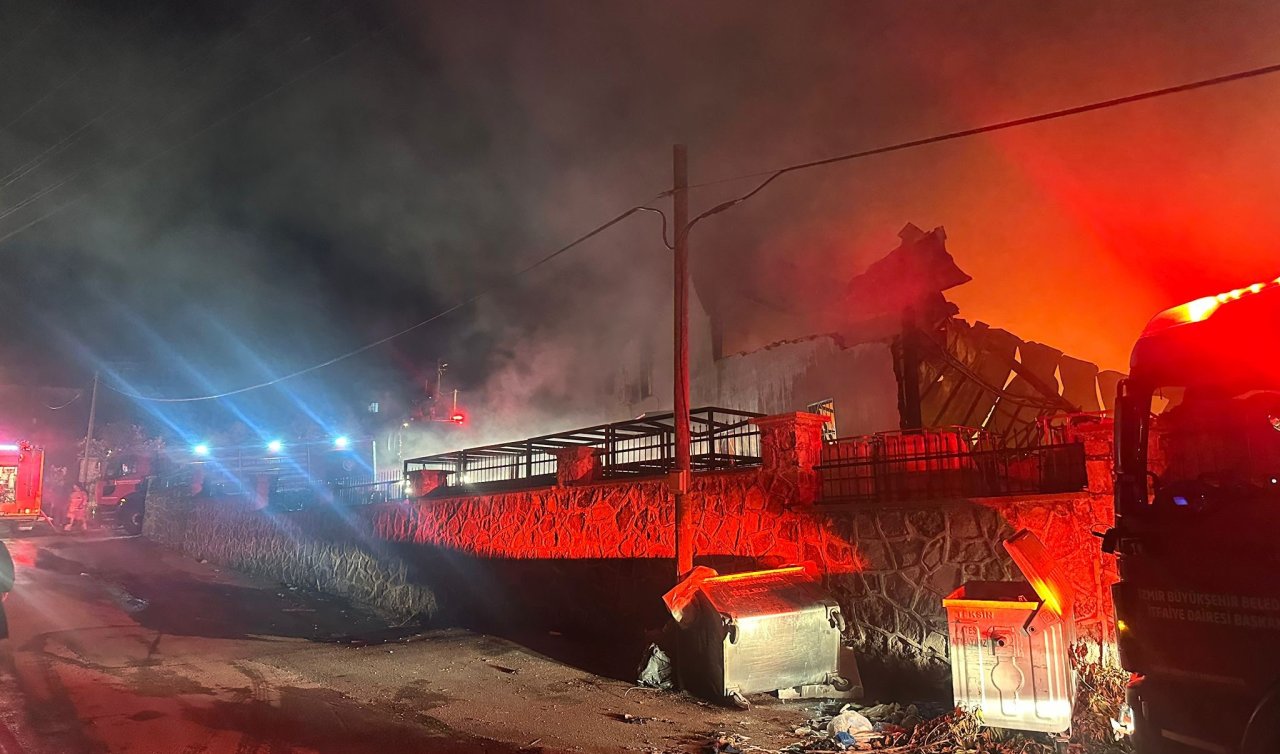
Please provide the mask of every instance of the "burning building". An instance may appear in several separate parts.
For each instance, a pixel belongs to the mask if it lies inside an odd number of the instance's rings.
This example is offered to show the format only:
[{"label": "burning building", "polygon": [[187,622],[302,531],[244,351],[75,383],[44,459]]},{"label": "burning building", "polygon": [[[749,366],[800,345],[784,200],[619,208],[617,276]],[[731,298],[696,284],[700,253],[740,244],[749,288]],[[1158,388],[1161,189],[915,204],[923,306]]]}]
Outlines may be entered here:
[{"label": "burning building", "polygon": [[[805,410],[833,416],[827,433],[849,436],[904,429],[957,426],[981,428],[1010,446],[1034,444],[1039,436],[1042,418],[1061,412],[1090,412],[1108,408],[1121,374],[981,322],[967,323],[944,293],[971,280],[947,251],[942,227],[926,232],[909,223],[899,234],[901,244],[848,281],[806,279],[794,268],[783,269],[775,278],[762,282],[724,253],[709,249],[693,256],[691,359],[693,405],[713,405],[768,414]],[[668,340],[653,334],[632,344],[617,377],[615,396],[629,415],[668,408],[670,399],[656,370],[670,362]]]}]

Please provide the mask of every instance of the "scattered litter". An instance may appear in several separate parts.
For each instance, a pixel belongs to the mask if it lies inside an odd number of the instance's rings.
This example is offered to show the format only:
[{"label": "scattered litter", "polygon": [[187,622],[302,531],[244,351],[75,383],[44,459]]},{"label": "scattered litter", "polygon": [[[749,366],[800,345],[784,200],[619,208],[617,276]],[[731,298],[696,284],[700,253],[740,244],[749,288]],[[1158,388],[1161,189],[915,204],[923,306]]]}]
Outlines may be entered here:
[{"label": "scattered litter", "polygon": [[743,754],[744,746],[750,739],[744,736],[739,735],[720,733],[708,744],[707,751],[713,754]]},{"label": "scattered litter", "polygon": [[520,673],[518,669],[500,665],[486,661],[485,662],[486,665],[507,674],[515,674]]},{"label": "scattered litter", "polygon": [[673,675],[673,667],[669,656],[656,644],[651,644],[646,652],[639,669],[637,682],[640,686],[664,690],[674,690],[675,686]]},{"label": "scattered litter", "polygon": [[843,711],[832,719],[827,726],[828,733],[834,736],[844,733],[850,736],[855,734],[873,731],[873,725],[867,717],[854,710]]},{"label": "scattered litter", "polygon": [[834,740],[838,746],[844,749],[850,748],[856,745],[856,739],[850,734],[844,731],[839,731],[834,736]]},{"label": "scattered litter", "polygon": [[627,713],[613,713],[609,716],[624,723],[635,724],[645,724],[654,720],[656,718],[638,716]]}]

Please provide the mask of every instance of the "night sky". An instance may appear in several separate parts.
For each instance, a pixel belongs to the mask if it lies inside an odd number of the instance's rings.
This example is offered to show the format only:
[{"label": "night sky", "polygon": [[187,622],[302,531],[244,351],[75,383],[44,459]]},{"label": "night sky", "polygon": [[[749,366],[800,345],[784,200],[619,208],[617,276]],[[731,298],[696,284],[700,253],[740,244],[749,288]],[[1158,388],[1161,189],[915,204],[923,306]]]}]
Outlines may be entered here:
[{"label": "night sky", "polygon": [[[8,321],[0,340],[2,381],[82,385],[95,368],[147,395],[184,396],[233,389],[324,360],[430,316],[670,184],[670,144],[687,142],[696,183],[1279,62],[1280,7],[1273,2],[1046,3],[978,2],[342,2],[70,2],[7,0],[0,5],[0,277]],[[949,250],[974,281],[950,293],[965,315],[1119,369],[1145,318],[1166,305],[1277,275],[1279,216],[1271,205],[1280,185],[1280,77],[1264,78],[1049,124],[791,175],[745,205],[699,226],[692,245],[730,247],[767,283],[779,259],[809,271],[815,287],[853,275],[894,246],[902,225],[946,226]],[[300,413],[319,423],[343,422],[372,386],[419,381],[446,357],[460,386],[515,413],[530,405],[557,416],[612,362],[614,345],[653,323],[652,311],[667,304],[668,261],[654,217],[639,216],[472,307],[334,367],[199,413],[201,421],[236,414]],[[694,208],[706,207],[752,185],[738,181],[694,192]]]}]

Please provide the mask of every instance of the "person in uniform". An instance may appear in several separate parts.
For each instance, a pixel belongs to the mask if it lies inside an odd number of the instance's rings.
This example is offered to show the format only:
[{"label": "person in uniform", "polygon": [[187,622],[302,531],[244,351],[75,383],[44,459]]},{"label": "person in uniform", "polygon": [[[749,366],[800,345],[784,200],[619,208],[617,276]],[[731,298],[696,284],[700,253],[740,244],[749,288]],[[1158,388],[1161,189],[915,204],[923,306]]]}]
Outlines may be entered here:
[{"label": "person in uniform", "polygon": [[87,520],[89,497],[87,492],[81,484],[77,483],[72,486],[67,509],[67,520],[63,531],[71,532],[78,525],[81,530],[87,529]]}]

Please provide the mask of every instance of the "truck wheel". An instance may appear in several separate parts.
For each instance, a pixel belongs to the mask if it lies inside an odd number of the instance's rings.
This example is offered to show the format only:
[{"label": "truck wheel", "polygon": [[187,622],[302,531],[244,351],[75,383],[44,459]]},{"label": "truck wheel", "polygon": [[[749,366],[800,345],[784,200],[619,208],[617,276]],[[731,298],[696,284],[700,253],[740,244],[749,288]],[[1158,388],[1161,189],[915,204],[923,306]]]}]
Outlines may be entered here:
[{"label": "truck wheel", "polygon": [[132,510],[125,512],[124,519],[122,526],[127,533],[133,535],[137,535],[142,534],[144,510]]}]

